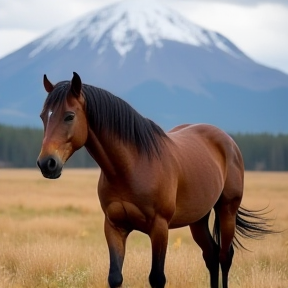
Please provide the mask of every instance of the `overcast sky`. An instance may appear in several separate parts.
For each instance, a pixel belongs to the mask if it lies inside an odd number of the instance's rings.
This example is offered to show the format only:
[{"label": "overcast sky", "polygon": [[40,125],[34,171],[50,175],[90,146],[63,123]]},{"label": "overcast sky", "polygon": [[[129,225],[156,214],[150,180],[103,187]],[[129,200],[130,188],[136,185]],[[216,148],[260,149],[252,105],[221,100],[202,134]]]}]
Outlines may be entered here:
[{"label": "overcast sky", "polygon": [[[276,68],[288,74],[288,0],[176,0],[166,0],[164,2],[181,13],[195,23],[205,28],[219,32],[229,39],[245,53],[254,60],[269,67]],[[117,1],[113,0],[51,0],[47,1],[41,0],[0,0],[0,58],[18,49],[52,29],[58,26],[94,10]]]}]

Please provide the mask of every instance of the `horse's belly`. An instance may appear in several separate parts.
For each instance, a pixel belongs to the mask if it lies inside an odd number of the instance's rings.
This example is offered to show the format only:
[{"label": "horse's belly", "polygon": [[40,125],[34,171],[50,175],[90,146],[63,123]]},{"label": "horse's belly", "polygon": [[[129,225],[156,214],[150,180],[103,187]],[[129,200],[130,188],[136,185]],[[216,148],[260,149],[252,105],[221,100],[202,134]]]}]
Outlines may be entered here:
[{"label": "horse's belly", "polygon": [[221,194],[221,187],[213,191],[207,190],[202,190],[178,191],[176,203],[176,207],[175,212],[169,224],[169,228],[176,228],[186,226],[196,222],[202,218],[209,213],[219,198]]},{"label": "horse's belly", "polygon": [[191,224],[196,222],[205,216],[211,209],[212,208],[200,209],[196,209],[184,207],[185,208],[179,208],[177,211],[177,208],[169,224],[169,229],[171,229],[183,227]]},{"label": "horse's belly", "polygon": [[181,172],[181,176],[178,183],[176,202],[176,208],[170,223],[170,228],[175,228],[189,225],[199,220],[209,213],[216,203],[222,193],[224,185],[224,174],[220,165],[209,156],[207,155],[204,157],[198,159],[194,154],[195,162],[189,161]]}]

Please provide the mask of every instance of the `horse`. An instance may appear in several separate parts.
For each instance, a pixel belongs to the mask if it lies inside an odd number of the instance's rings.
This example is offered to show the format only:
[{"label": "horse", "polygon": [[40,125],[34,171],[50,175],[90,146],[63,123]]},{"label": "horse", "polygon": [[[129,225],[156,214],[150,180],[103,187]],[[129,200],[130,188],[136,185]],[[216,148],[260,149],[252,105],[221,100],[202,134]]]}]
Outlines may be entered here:
[{"label": "horse", "polygon": [[[123,281],[122,269],[125,253],[127,236],[135,229],[150,236],[152,252],[152,261],[149,279],[151,287],[163,288],[166,283],[164,268],[168,239],[168,230],[188,226],[195,241],[201,247],[204,260],[210,275],[210,288],[218,288],[221,267],[222,287],[228,288],[228,275],[232,262],[235,247],[244,247],[238,236],[259,239],[272,232],[267,218],[261,212],[240,207],[243,193],[244,165],[240,150],[231,137],[219,128],[207,124],[181,125],[166,133],[151,120],[142,116],[125,101],[105,90],[83,83],[79,75],[75,71],[71,80],[52,84],[45,74],[43,80],[44,88],[48,94],[40,116],[44,126],[44,136],[37,164],[45,178],[54,179],[60,177],[64,164],[74,152],[84,146],[101,168],[101,172],[98,184],[98,194],[101,206],[105,216],[104,225],[105,237],[108,245],[110,261],[108,283],[111,288],[120,287]],[[212,210],[214,210],[214,233],[210,232],[208,221]]]}]

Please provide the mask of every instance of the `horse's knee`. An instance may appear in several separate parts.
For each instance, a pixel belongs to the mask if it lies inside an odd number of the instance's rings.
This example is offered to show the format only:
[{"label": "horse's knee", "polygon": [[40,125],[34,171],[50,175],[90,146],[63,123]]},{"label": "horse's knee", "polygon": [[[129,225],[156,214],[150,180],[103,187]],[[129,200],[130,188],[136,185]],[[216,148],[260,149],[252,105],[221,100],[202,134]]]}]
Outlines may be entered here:
[{"label": "horse's knee", "polygon": [[119,273],[113,272],[115,273],[110,273],[108,277],[108,282],[110,287],[113,288],[121,287],[123,281],[123,277],[121,273]]}]

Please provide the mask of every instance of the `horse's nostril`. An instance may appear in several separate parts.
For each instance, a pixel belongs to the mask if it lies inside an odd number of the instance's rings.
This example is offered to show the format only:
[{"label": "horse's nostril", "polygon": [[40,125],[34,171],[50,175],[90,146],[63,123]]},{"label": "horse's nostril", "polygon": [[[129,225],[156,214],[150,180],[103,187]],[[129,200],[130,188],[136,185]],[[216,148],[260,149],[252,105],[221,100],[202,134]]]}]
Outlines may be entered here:
[{"label": "horse's nostril", "polygon": [[56,170],[57,168],[57,163],[55,159],[51,158],[50,158],[47,163],[47,167],[50,172],[52,172]]},{"label": "horse's nostril", "polygon": [[37,164],[41,171],[44,177],[51,179],[55,179],[60,177],[63,165],[61,161],[57,156],[49,155],[50,156],[43,157],[39,157],[38,161],[37,159]]}]

